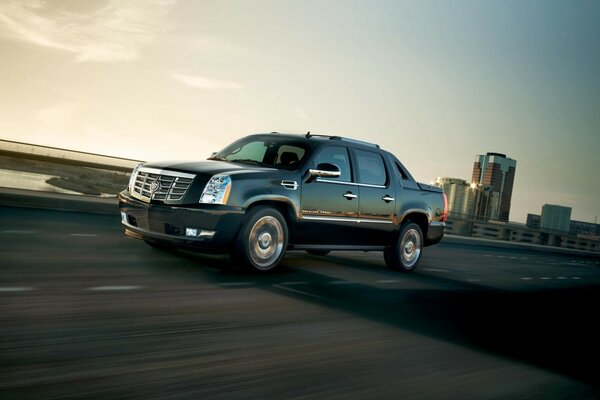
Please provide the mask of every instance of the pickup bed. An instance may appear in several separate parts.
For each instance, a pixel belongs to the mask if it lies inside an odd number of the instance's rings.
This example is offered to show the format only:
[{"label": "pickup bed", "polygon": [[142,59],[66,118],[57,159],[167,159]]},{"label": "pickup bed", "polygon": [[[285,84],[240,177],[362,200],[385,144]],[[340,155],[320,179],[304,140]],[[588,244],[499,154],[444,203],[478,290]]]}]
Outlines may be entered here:
[{"label": "pickup bed", "polygon": [[151,246],[164,249],[182,248],[188,250],[229,252],[237,264],[260,272],[271,271],[279,265],[287,250],[304,250],[315,255],[325,255],[333,250],[383,251],[385,262],[391,269],[407,272],[414,270],[421,259],[424,248],[442,240],[447,213],[447,199],[440,188],[417,183],[397,158],[375,144],[334,136],[271,133],[246,136],[204,161],[152,162],[138,165],[132,173],[128,188],[120,193],[119,199],[122,221],[127,235],[143,240]]}]

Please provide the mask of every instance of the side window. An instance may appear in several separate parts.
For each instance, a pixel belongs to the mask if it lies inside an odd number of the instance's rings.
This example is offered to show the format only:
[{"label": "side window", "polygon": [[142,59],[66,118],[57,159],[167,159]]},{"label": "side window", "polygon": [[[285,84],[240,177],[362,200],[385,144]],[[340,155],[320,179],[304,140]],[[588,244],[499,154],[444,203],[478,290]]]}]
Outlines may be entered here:
[{"label": "side window", "polygon": [[408,176],[406,174],[403,169],[400,165],[401,164],[395,163],[398,170],[403,180],[409,180]]},{"label": "side window", "polygon": [[345,147],[333,146],[328,146],[321,151],[316,157],[314,161],[314,166],[315,166],[321,163],[328,163],[336,165],[340,168],[341,174],[339,178],[327,178],[330,179],[336,179],[340,181],[349,182],[352,180],[351,175],[349,158],[347,150]]},{"label": "side window", "polygon": [[305,150],[299,147],[290,145],[283,145],[279,147],[275,163],[277,165],[292,166],[298,163],[303,157],[305,153]]},{"label": "side window", "polygon": [[376,185],[386,185],[387,179],[383,160],[380,154],[361,150],[355,150],[357,160],[359,181],[360,183]]}]

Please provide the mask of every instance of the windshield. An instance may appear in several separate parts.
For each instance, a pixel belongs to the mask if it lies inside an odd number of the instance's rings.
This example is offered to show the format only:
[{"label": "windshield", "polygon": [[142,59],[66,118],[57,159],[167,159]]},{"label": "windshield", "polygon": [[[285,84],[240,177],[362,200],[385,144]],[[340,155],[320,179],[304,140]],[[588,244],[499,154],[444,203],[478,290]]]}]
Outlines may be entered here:
[{"label": "windshield", "polygon": [[293,170],[299,166],[306,153],[307,147],[307,143],[293,139],[280,137],[279,138],[271,136],[265,137],[258,137],[257,136],[244,138],[235,142],[208,159],[249,164]]}]

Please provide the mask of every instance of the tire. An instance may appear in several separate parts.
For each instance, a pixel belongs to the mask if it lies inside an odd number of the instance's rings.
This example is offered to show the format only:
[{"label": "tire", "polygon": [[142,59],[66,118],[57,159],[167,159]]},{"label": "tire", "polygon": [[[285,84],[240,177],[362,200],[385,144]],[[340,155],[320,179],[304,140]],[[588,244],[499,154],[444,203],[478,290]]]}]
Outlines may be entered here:
[{"label": "tire", "polygon": [[393,270],[403,272],[412,272],[418,265],[422,256],[424,239],[422,231],[418,224],[408,222],[402,225],[402,226],[396,242],[392,247],[384,251],[384,259],[388,267]]},{"label": "tire", "polygon": [[288,240],[288,230],[285,220],[279,211],[270,207],[257,207],[250,210],[238,234],[231,254],[233,261],[243,267],[254,271],[263,272],[271,271],[277,267],[284,256],[287,248]]},{"label": "tire", "polygon": [[306,250],[307,253],[311,255],[320,256],[324,256],[330,253],[330,250]]}]

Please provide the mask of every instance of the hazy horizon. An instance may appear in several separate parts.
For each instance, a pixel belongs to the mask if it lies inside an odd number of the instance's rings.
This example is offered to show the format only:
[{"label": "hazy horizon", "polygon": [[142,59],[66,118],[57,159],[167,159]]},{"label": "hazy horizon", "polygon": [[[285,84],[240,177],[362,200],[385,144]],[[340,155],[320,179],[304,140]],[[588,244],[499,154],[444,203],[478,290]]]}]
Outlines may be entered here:
[{"label": "hazy horizon", "polygon": [[499,151],[517,161],[510,220],[524,223],[527,213],[539,214],[544,203],[573,207],[572,219],[592,222],[600,212],[600,184],[598,156],[600,149],[600,37],[600,3],[580,1],[566,3],[550,1],[456,2],[341,1],[337,2],[304,1],[204,2],[159,0],[87,1],[68,0],[48,2],[0,2],[0,138],[10,140],[142,160],[203,158],[243,135],[261,132],[317,133],[345,136],[375,142],[398,156],[419,182],[429,182],[441,175],[470,181],[475,155]]}]

